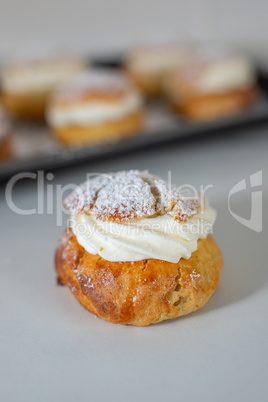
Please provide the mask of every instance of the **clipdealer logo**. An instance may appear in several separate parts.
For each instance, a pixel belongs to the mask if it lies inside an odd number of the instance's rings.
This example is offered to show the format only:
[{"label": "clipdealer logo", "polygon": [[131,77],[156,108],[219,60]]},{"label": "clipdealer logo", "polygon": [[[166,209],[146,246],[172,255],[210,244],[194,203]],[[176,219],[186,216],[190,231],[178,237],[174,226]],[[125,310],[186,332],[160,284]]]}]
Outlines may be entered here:
[{"label": "clipdealer logo", "polygon": [[262,191],[260,188],[262,185],[262,170],[250,175],[249,180],[251,190],[252,188],[251,195],[251,209],[250,218],[248,219],[245,218],[232,211],[230,204],[231,198],[236,194],[247,189],[247,184],[245,178],[240,181],[233,186],[229,192],[228,197],[228,209],[231,215],[240,223],[244,226],[256,232],[260,233],[262,230]]},{"label": "clipdealer logo", "polygon": [[[69,192],[80,189],[76,184],[71,183],[66,185],[57,184],[53,184],[54,175],[50,173],[45,174],[42,170],[36,173],[28,172],[19,173],[11,178],[6,187],[5,195],[7,204],[13,212],[21,215],[48,214],[53,214],[56,212],[56,225],[60,227],[63,223],[63,215],[68,214],[67,210],[63,205],[63,200]],[[229,212],[234,219],[244,226],[256,232],[261,232],[263,224],[262,209],[262,199],[263,193],[261,188],[262,184],[262,170],[250,175],[249,180],[250,186],[247,186],[246,178],[244,178],[234,185],[228,193],[228,208]],[[13,193],[15,185],[22,179],[29,179],[36,182],[37,190],[37,202],[34,208],[23,209],[16,205],[15,199]],[[231,200],[234,195],[250,188],[251,190],[251,212],[249,220],[233,211],[231,207]],[[198,190],[189,185],[183,187],[192,190],[191,197],[195,197],[198,193],[203,200],[206,192],[215,186],[211,185],[201,186]],[[100,175],[107,177],[101,173],[93,173],[86,176],[88,180]],[[169,171],[168,183],[171,185],[171,175]]]}]

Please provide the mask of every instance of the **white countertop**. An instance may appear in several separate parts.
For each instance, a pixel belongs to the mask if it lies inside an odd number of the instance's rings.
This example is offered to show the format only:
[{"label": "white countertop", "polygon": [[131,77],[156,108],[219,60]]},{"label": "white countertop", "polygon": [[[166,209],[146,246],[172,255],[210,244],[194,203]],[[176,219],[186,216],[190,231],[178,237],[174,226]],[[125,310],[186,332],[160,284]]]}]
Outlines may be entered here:
[{"label": "white countertop", "polygon": [[[219,136],[200,137],[200,140],[179,142],[168,146],[56,172],[52,184],[81,183],[87,172],[103,172],[134,168],[146,169],[166,179],[168,170],[172,172],[173,181],[179,183],[190,183],[196,186],[213,184],[213,188],[207,193],[218,214],[214,234],[224,254],[225,263],[219,287],[207,305],[199,311],[183,318],[143,328],[119,326],[106,322],[85,311],[65,287],[57,286],[53,263],[54,249],[64,228],[56,226],[56,214],[21,216],[11,211],[6,204],[3,192],[4,188],[0,188],[0,401],[71,401],[75,400],[98,401],[170,401],[174,400],[195,401],[266,401],[268,389],[267,373],[268,365],[268,266],[266,256],[267,243],[268,157],[268,125]],[[267,211],[263,219],[263,231],[258,233],[245,227],[230,215],[227,202],[228,194],[234,185],[244,178],[249,186],[249,176],[259,170],[263,171],[263,209]],[[17,184],[14,194],[15,204],[21,208],[35,208],[37,191],[34,180],[29,180],[25,185]],[[251,193],[249,189],[234,195],[231,204],[234,212],[249,218]]]}]

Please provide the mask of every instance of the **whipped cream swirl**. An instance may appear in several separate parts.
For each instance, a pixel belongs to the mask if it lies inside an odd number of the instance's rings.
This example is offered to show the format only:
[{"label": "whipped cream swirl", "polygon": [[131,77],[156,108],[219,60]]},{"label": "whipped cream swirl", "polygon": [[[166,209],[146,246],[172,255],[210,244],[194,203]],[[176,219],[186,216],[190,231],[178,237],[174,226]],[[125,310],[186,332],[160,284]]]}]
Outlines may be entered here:
[{"label": "whipped cream swirl", "polygon": [[5,91],[16,93],[23,93],[26,91],[50,91],[59,85],[63,83],[86,69],[86,65],[82,60],[70,59],[48,59],[46,60],[36,60],[23,63],[22,64],[12,65],[4,69],[2,75],[2,86]]},{"label": "whipped cream swirl", "polygon": [[52,126],[61,127],[65,127],[71,125],[94,125],[103,122],[114,121],[138,112],[141,108],[142,104],[142,98],[137,92],[133,90],[129,94],[125,95],[122,99],[115,102],[93,101],[81,103],[66,105],[68,106],[54,105],[48,109],[47,116],[48,121]]},{"label": "whipped cream swirl", "polygon": [[221,60],[218,62],[212,63],[211,66],[206,69],[197,81],[197,86],[200,92],[206,93],[211,92],[222,92],[238,88],[241,89],[245,89],[255,84],[256,79],[255,74],[254,68],[251,63],[247,60],[236,58],[232,58],[234,59]]},{"label": "whipped cream swirl", "polygon": [[172,263],[176,263],[182,258],[188,259],[197,248],[198,239],[205,238],[211,231],[216,218],[216,211],[207,205],[206,205],[203,211],[193,216],[185,222],[178,222],[168,214],[151,216],[146,218],[136,219],[123,223],[119,223],[108,221],[102,221],[96,218],[94,214],[72,214],[70,221],[70,225],[76,237],[79,244],[88,252],[95,255],[98,254],[105,259],[109,261],[137,261],[145,259],[157,259],[167,261]]}]

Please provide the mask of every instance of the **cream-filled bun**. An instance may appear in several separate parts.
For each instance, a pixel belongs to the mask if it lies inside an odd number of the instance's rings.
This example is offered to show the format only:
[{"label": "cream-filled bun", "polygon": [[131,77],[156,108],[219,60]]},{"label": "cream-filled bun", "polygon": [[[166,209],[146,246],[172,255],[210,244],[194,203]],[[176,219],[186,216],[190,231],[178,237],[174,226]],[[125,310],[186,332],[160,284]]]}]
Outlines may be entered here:
[{"label": "cream-filled bun", "polygon": [[46,115],[48,124],[58,139],[66,144],[73,145],[77,145],[93,143],[97,143],[105,141],[111,141],[137,134],[141,131],[143,124],[143,107],[141,95],[126,75],[122,72],[108,69],[93,69],[74,78],[54,92],[49,102]]},{"label": "cream-filled bun", "polygon": [[126,56],[125,61],[125,69],[145,95],[150,96],[158,96],[162,94],[163,81],[168,73],[177,66],[183,65],[189,58],[192,52],[192,45],[184,43],[160,43],[158,44],[147,44],[135,47],[130,50]]},{"label": "cream-filled bun", "polygon": [[186,186],[178,186],[172,185],[149,173],[132,170],[93,177],[78,188],[64,201],[71,215],[68,228],[63,235],[59,243],[56,254],[56,266],[59,282],[68,286],[74,295],[84,307],[101,318],[116,323],[143,326],[178,317],[196,310],[204,305],[217,287],[223,262],[221,253],[211,235],[217,212],[199,195],[194,193]]},{"label": "cream-filled bun", "polygon": [[190,118],[199,120],[210,119],[228,115],[243,109],[253,102],[256,95],[256,74],[253,62],[245,56],[233,51],[208,47],[202,47],[197,49],[188,61],[171,72],[164,83],[167,96],[174,106],[177,111]]},{"label": "cream-filled bun", "polygon": [[3,95],[3,101],[6,107],[11,113],[20,118],[29,119],[38,119],[43,118],[46,104],[48,97],[56,87],[87,68],[86,64],[82,59],[70,58],[48,58],[35,60],[8,65],[3,69],[1,82]]}]

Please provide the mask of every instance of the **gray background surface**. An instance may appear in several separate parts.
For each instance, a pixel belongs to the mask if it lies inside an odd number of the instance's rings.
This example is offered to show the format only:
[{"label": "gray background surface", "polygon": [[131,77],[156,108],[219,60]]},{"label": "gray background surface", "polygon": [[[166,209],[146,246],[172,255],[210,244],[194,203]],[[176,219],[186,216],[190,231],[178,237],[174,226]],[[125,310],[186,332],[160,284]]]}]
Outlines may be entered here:
[{"label": "gray background surface", "polygon": [[86,54],[119,51],[134,43],[146,40],[174,40],[181,38],[234,43],[246,49],[262,58],[268,59],[267,50],[268,26],[267,22],[268,4],[267,0],[167,0],[163,1],[155,0],[114,0],[110,1],[104,0],[49,0],[45,1],[31,0],[0,0],[0,63],[2,57],[18,58],[25,55],[35,56],[47,51],[71,51]]},{"label": "gray background surface", "polygon": [[[214,233],[224,255],[225,263],[219,288],[205,307],[198,312],[176,320],[144,328],[126,327],[105,322],[84,310],[65,287],[57,286],[53,263],[54,249],[64,228],[56,226],[56,214],[21,216],[14,213],[6,205],[3,186],[1,187],[0,208],[0,401],[68,401],[79,400],[102,401],[160,401],[173,400],[196,401],[266,401],[268,389],[267,373],[268,337],[267,309],[268,297],[267,237],[268,161],[268,127],[258,127],[218,136],[203,137],[195,141],[184,141],[159,149],[154,149],[57,172],[51,184],[81,183],[87,172],[102,172],[133,168],[146,169],[166,179],[168,170],[172,172],[173,181],[179,183],[190,183],[197,186],[213,184],[213,188],[208,192],[212,205],[219,211]],[[241,225],[230,215],[227,205],[228,191],[244,177],[249,184],[249,174],[263,170],[264,227],[262,233],[257,233]],[[14,200],[20,208],[35,208],[37,200],[36,182],[29,180],[15,187]],[[247,218],[250,213],[250,188],[233,197],[232,209]]]}]

